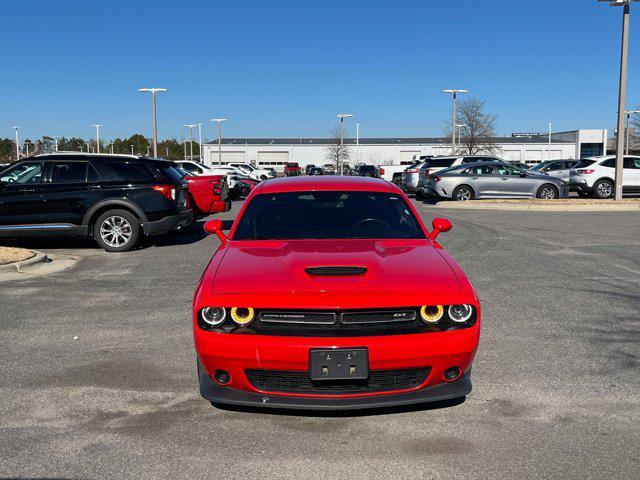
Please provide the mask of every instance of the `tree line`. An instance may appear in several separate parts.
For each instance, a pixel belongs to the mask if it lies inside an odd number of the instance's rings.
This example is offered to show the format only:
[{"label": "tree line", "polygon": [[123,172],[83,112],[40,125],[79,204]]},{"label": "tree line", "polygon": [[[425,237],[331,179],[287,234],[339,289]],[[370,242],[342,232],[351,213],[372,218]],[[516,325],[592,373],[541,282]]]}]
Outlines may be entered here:
[{"label": "tree line", "polygon": [[[126,138],[117,138],[109,142],[100,141],[100,153],[147,155],[152,155],[152,140],[140,134],[134,134]],[[26,157],[27,151],[31,155],[51,153],[55,151],[55,139],[48,137],[44,137],[34,142],[27,138],[22,141],[20,147],[20,158]],[[75,152],[82,151],[92,153],[98,151],[95,139],[86,140],[78,137],[59,137],[58,142],[58,151],[71,151]],[[184,158],[184,144],[175,139],[166,139],[158,142],[158,156],[166,159],[177,160]],[[7,163],[16,160],[16,151],[15,140],[10,138],[0,138],[0,163]],[[199,156],[199,142],[193,141],[193,156]],[[190,155],[190,145],[187,140],[187,155]]]}]

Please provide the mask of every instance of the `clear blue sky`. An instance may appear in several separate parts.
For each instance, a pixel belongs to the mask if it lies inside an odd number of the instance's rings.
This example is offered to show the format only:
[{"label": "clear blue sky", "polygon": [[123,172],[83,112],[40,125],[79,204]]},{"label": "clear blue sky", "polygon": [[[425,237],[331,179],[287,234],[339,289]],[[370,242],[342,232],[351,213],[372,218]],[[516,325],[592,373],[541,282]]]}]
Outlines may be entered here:
[{"label": "clear blue sky", "polygon": [[[225,136],[327,136],[339,112],[357,113],[362,136],[440,136],[450,110],[450,98],[441,93],[442,88],[465,88],[486,101],[488,111],[497,114],[500,135],[516,131],[544,131],[548,120],[552,120],[556,131],[580,128],[612,128],[615,122],[621,19],[621,10],[593,0],[506,1],[502,0],[424,0],[390,1],[362,0],[176,1],[151,0],[69,1],[22,0],[2,3],[0,91],[0,136],[12,136],[14,123],[22,127],[22,134],[32,138],[48,135],[91,137],[93,123],[105,124],[101,134],[107,139],[139,132],[150,136],[150,98],[136,91],[143,86],[163,86],[170,90],[158,98],[159,137],[180,137],[183,123],[207,122],[206,138],[214,136],[209,119],[217,115],[230,118],[223,128]],[[638,59],[640,52],[640,4],[632,5],[629,105],[640,101]]]}]

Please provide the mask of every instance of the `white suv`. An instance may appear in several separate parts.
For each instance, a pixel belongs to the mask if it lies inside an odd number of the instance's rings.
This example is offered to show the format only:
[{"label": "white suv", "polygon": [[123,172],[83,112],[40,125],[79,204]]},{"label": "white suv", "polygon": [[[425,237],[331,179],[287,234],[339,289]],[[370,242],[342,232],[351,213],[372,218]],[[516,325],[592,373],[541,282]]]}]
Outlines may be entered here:
[{"label": "white suv", "polygon": [[244,172],[248,176],[258,181],[267,180],[265,179],[274,178],[271,172],[267,170],[259,169],[250,164],[244,163],[231,163],[227,165],[237,168]]},{"label": "white suv", "polygon": [[[615,176],[615,156],[602,156],[582,159],[579,163],[575,165],[570,174],[569,185],[571,190],[577,190],[578,195],[582,197],[587,197],[594,196],[601,199],[613,197],[615,192],[614,182]],[[634,156],[625,156],[623,163],[623,193],[636,192],[640,192],[640,157]]]}]

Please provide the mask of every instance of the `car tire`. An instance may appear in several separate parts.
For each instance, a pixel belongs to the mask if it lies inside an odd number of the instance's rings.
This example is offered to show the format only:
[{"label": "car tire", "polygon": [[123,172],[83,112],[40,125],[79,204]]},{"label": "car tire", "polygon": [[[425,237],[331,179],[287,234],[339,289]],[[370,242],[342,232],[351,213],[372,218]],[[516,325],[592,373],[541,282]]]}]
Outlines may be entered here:
[{"label": "car tire", "polygon": [[551,200],[559,198],[559,194],[558,190],[554,185],[550,184],[544,184],[540,186],[537,192],[536,197],[540,199]]},{"label": "car tire", "polygon": [[128,251],[135,247],[139,240],[141,228],[140,223],[137,217],[128,211],[119,209],[114,209],[102,213],[96,220],[93,226],[93,238],[106,252],[123,252]]},{"label": "car tire", "polygon": [[593,191],[596,198],[601,199],[605,199],[614,197],[614,185],[612,181],[605,179],[596,182],[593,187]]},{"label": "car tire", "polygon": [[468,185],[459,185],[453,190],[452,195],[452,200],[463,201],[473,200],[475,197],[475,193],[472,187]]}]

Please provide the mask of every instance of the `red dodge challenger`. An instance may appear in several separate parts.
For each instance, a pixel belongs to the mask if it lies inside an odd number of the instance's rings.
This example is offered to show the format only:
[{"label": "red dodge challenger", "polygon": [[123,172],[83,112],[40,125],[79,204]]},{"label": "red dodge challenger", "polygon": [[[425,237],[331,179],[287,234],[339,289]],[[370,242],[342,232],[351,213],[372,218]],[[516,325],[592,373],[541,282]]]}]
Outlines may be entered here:
[{"label": "red dodge challenger", "polygon": [[435,240],[438,234],[452,228],[447,219],[434,219],[432,231],[427,231],[410,201],[396,186],[383,180],[363,177],[302,177],[269,180],[259,184],[248,197],[227,237],[219,220],[208,221],[204,228],[222,241],[202,276],[194,298],[193,323],[201,396],[215,404],[311,409],[356,409],[429,402],[465,397],[471,390],[470,370],[479,341],[481,311],[478,298],[463,271]]}]

